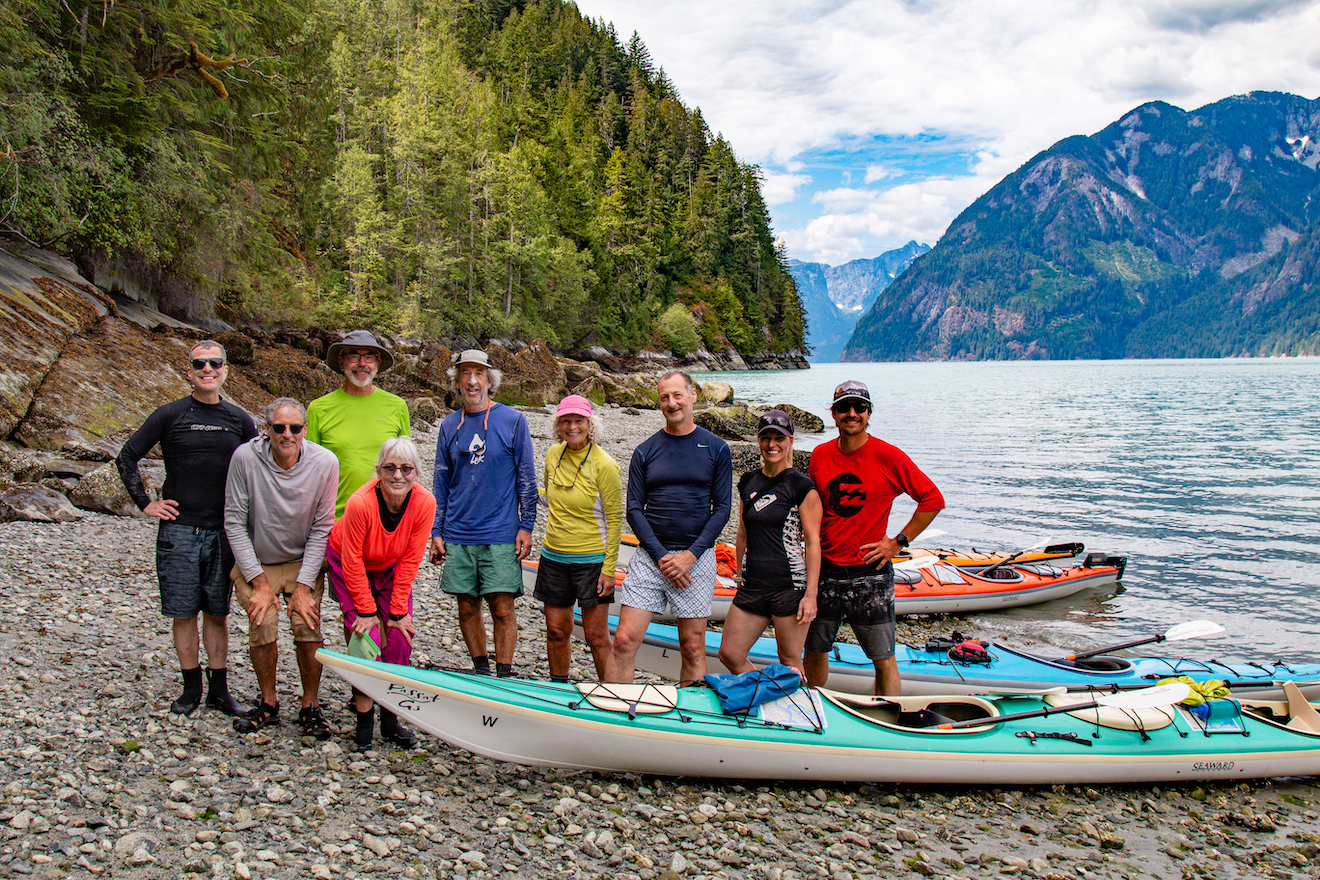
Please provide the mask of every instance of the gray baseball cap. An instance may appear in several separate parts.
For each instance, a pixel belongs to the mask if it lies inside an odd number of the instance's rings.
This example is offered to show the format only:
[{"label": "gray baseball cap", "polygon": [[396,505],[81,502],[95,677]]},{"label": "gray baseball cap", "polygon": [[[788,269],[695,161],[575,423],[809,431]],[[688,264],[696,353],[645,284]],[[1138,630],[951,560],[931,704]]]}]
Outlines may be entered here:
[{"label": "gray baseball cap", "polygon": [[870,409],[872,403],[869,390],[864,383],[853,380],[847,380],[835,388],[832,405],[847,401],[863,403]]}]

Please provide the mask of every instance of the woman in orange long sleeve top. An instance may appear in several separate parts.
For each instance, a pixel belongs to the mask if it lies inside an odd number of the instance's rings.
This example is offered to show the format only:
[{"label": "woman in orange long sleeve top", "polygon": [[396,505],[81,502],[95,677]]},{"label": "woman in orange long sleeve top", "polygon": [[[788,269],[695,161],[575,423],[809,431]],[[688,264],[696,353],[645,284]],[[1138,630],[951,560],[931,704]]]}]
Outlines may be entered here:
[{"label": "woman in orange long sleeve top", "polygon": [[[429,543],[436,505],[433,495],[418,482],[419,459],[415,443],[406,436],[385,441],[379,453],[375,479],[365,484],[348,499],[343,516],[333,526],[326,553],[332,593],[342,609],[346,640],[357,634],[368,634],[381,648],[381,661],[409,666],[415,628],[412,616],[412,588]],[[371,746],[374,723],[373,700],[355,690],[357,718],[355,747],[363,751]],[[406,748],[416,744],[416,735],[400,725],[395,715],[381,708],[381,737]]]}]

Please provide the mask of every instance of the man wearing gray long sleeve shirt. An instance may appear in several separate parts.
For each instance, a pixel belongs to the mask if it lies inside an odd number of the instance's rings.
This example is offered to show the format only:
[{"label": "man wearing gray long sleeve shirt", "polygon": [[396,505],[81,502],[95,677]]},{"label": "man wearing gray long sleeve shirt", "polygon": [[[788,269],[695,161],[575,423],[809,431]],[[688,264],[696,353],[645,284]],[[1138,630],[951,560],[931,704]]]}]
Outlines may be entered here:
[{"label": "man wearing gray long sleeve shirt", "polygon": [[304,734],[325,740],[332,734],[318,703],[321,665],[314,656],[323,643],[320,625],[320,607],[325,583],[321,571],[334,518],[338,481],[338,459],[328,450],[305,439],[306,411],[297,400],[280,397],[266,407],[267,433],[241,446],[232,456],[226,485],[225,530],[236,561],[232,574],[236,587],[236,597],[249,616],[249,651],[262,695],[257,706],[233,722],[236,730],[247,733],[280,723],[275,683],[278,623],[278,595],[285,594],[303,690],[299,719]]}]

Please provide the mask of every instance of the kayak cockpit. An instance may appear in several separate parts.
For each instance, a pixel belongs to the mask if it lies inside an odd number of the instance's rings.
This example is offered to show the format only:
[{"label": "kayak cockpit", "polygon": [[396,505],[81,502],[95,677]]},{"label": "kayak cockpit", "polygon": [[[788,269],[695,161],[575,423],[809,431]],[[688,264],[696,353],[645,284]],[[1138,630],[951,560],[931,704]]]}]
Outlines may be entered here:
[{"label": "kayak cockpit", "polygon": [[1050,658],[1007,646],[996,642],[993,646],[995,650],[1019,656],[1033,661],[1078,671],[1106,674],[1128,672],[1132,667],[1131,661],[1125,658],[1111,655],[1100,655],[1070,660],[1063,658]]},{"label": "kayak cockpit", "polygon": [[822,689],[821,695],[843,710],[870,723],[885,727],[923,733],[951,734],[981,732],[989,728],[986,724],[952,730],[940,730],[937,725],[955,722],[994,718],[1000,714],[996,706],[984,698],[968,695],[921,696],[891,697],[850,694]]},{"label": "kayak cockpit", "polygon": [[1259,720],[1305,734],[1320,735],[1320,714],[1312,703],[1308,701],[1298,686],[1293,681],[1286,681],[1280,685],[1286,700],[1272,701],[1240,699],[1242,712]]}]

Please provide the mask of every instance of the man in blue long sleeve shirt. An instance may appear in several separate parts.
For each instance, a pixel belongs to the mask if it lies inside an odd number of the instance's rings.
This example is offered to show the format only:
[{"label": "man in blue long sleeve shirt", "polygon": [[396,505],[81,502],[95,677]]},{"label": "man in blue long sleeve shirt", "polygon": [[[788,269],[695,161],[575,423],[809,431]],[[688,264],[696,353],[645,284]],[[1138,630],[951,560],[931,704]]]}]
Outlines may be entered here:
[{"label": "man in blue long sleeve shirt", "polygon": [[476,671],[490,672],[482,605],[484,598],[490,610],[494,629],[496,669],[500,676],[511,676],[518,631],[513,599],[522,594],[521,562],[531,551],[537,501],[535,458],[528,426],[523,413],[490,400],[501,378],[482,350],[464,350],[452,372],[463,400],[462,408],[443,419],[438,436],[434,480],[436,513],[432,531],[431,562],[445,560],[440,589],[456,597],[461,631]]},{"label": "man in blue long sleeve shirt", "polygon": [[681,656],[680,681],[701,681],[706,672],[705,633],[715,582],[714,543],[730,516],[732,504],[732,462],[726,442],[693,422],[694,388],[689,374],[670,370],[657,383],[659,406],[666,419],[665,427],[636,448],[629,467],[627,519],[640,542],[621,589],[621,612],[607,678],[613,682],[632,682],[635,672],[635,656],[654,614],[672,604],[677,619]]}]

